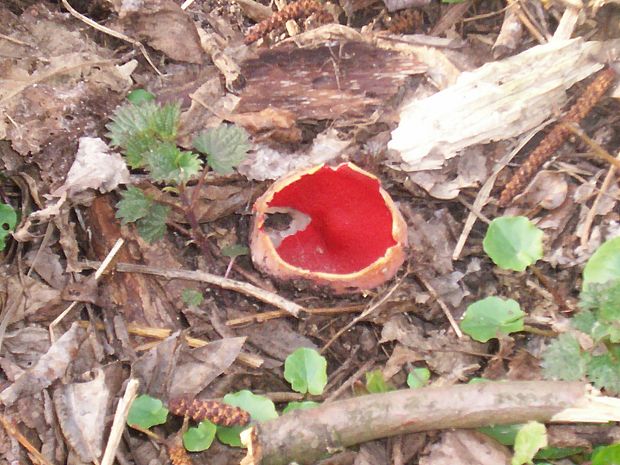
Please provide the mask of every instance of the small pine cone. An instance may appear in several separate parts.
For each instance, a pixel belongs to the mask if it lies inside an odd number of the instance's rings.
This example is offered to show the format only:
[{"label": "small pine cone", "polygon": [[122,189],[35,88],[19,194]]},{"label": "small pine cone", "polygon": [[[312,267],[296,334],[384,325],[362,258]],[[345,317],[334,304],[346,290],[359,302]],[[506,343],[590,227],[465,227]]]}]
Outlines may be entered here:
[{"label": "small pine cone", "polygon": [[192,465],[192,462],[186,450],[181,443],[168,446],[168,454],[172,465]]},{"label": "small pine cone", "polygon": [[201,400],[197,399],[189,400],[185,398],[175,398],[170,401],[168,406],[171,413],[181,416],[186,415],[196,421],[208,420],[216,425],[227,426],[243,426],[250,422],[250,416],[247,412],[240,408],[226,404],[222,402],[210,400]]},{"label": "small pine cone", "polygon": [[[520,167],[507,184],[500,195],[499,207],[507,207],[514,197],[521,193],[545,162],[550,159],[566,140],[571,131],[562,125],[556,125],[539,144]],[[560,122],[571,124],[578,124],[592,109],[601,99],[614,81],[616,76],[612,68],[605,68],[597,74],[593,81],[589,84],[582,94],[570,108],[566,114]]]},{"label": "small pine cone", "polygon": [[317,21],[321,22],[328,22],[334,20],[325,9],[323,5],[316,0],[298,0],[287,5],[280,11],[273,14],[273,15],[251,27],[248,31],[244,39],[245,44],[250,44],[265,36],[267,34],[273,31],[284,27],[285,23],[290,20],[306,18],[315,13],[317,14]]}]

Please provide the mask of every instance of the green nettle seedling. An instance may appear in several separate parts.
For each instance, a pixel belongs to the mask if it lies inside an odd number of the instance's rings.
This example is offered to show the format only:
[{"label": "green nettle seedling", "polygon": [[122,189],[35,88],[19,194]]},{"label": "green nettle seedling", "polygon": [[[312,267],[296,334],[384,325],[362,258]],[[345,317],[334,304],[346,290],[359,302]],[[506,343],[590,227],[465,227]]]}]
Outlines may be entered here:
[{"label": "green nettle seedling", "polygon": [[[130,168],[146,170],[153,182],[159,183],[166,190],[178,193],[180,204],[168,202],[186,216],[195,239],[206,253],[208,249],[204,244],[193,210],[197,195],[188,193],[188,181],[198,178],[196,193],[203,184],[209,167],[219,173],[228,173],[244,159],[250,147],[246,132],[239,127],[225,125],[202,132],[194,139],[193,148],[206,156],[207,167],[203,169],[203,162],[198,154],[180,149],[177,141],[180,118],[180,105],[176,103],[158,104],[148,92],[137,90],[128,95],[129,103],[117,108],[107,127],[111,146],[120,148]],[[135,187],[130,187],[122,194],[122,199],[117,205],[117,216],[123,224],[134,223],[140,235],[149,243],[162,238],[166,230],[166,223],[170,210],[170,205],[166,205]]]},{"label": "green nettle seedling", "polygon": [[6,237],[8,237],[15,227],[17,223],[17,214],[11,205],[0,203],[0,251],[4,250]]},{"label": "green nettle seedling", "polygon": [[516,271],[523,271],[529,266],[533,264],[543,256],[543,247],[542,242],[543,232],[525,217],[517,216],[515,217],[502,217],[494,219],[489,226],[483,242],[483,249],[496,265],[504,269]]},{"label": "green nettle seedling", "polygon": [[519,304],[512,299],[503,299],[495,296],[491,296],[475,302],[468,306],[460,325],[462,330],[476,341],[485,342],[502,334],[506,335],[523,330],[525,313],[520,308]]},{"label": "green nettle seedling", "polygon": [[[571,325],[575,331],[562,334],[551,343],[543,355],[543,374],[547,379],[578,380],[587,377],[596,387],[607,390],[611,394],[620,394],[620,236],[606,242],[594,253],[585,266],[582,291],[580,295],[580,310],[571,321]],[[576,332],[586,333],[594,343],[587,348],[581,347]]]}]

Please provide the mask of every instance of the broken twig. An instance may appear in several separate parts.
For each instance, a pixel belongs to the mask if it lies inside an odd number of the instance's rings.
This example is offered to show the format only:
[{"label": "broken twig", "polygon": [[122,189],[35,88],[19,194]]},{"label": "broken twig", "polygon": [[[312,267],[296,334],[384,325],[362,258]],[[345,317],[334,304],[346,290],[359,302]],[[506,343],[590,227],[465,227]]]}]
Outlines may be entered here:
[{"label": "broken twig", "polygon": [[248,454],[241,465],[283,465],[293,462],[308,465],[329,454],[363,442],[406,433],[453,428],[472,428],[490,425],[522,423],[532,420],[543,422],[601,422],[620,420],[620,399],[601,397],[591,393],[588,384],[580,382],[529,381],[509,382],[484,383],[403,390],[357,397],[325,404],[313,409],[290,412],[276,419],[259,424],[242,433],[242,441],[248,448]]}]

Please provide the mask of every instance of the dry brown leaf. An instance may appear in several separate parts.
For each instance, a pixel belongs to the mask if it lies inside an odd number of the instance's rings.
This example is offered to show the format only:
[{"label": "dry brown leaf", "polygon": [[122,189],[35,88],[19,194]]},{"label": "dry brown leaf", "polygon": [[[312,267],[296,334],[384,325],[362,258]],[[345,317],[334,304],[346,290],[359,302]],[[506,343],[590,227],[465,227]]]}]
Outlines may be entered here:
[{"label": "dry brown leaf", "polygon": [[510,464],[511,454],[507,448],[484,434],[469,430],[443,431],[440,442],[431,446],[429,456],[420,457],[419,465],[506,465]]},{"label": "dry brown leaf", "polygon": [[104,429],[106,425],[106,412],[110,393],[106,385],[104,372],[99,369],[92,381],[81,383],[74,383],[61,386],[55,390],[53,397],[57,417],[65,437],[70,445],[84,462],[95,462],[101,457],[104,434]]},{"label": "dry brown leaf", "polygon": [[218,376],[228,369],[238,356],[245,341],[244,337],[222,339],[212,342],[203,347],[194,349],[183,348],[181,354],[172,374],[172,380],[169,394],[170,398],[185,397],[193,398],[207,386]]},{"label": "dry brown leaf", "polygon": [[127,34],[138,39],[143,40],[152,47],[161,51],[169,57],[175,60],[199,64],[203,63],[204,56],[196,26],[188,14],[171,0],[146,0],[138,2],[126,0],[117,7],[117,11]]},{"label": "dry brown leaf", "polygon": [[53,382],[65,374],[68,366],[75,356],[81,343],[85,336],[85,332],[76,324],[73,324],[69,330],[61,336],[37,362],[33,367],[29,369],[17,378],[14,383],[0,393],[0,400],[5,406],[10,406],[20,397],[33,394],[39,392],[47,387]]},{"label": "dry brown leaf", "polygon": [[88,189],[94,189],[104,193],[109,192],[117,188],[119,184],[129,184],[129,171],[122,157],[117,152],[112,152],[105,142],[99,138],[81,137],[75,158],[63,185],[54,191],[52,195],[58,197],[65,193],[71,198]]}]

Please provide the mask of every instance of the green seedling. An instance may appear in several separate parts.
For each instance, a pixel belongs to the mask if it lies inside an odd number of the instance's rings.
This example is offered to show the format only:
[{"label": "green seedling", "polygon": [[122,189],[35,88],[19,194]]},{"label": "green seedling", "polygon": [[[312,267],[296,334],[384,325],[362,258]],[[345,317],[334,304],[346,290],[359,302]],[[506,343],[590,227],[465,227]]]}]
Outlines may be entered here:
[{"label": "green seedling", "polygon": [[[128,96],[129,102],[117,109],[107,127],[111,146],[120,148],[130,168],[146,170],[152,181],[161,185],[163,191],[178,192],[183,207],[178,207],[186,216],[195,235],[200,235],[196,230],[198,222],[193,215],[194,196],[187,193],[187,182],[198,177],[198,187],[203,184],[208,167],[220,173],[229,173],[244,159],[250,147],[247,134],[242,128],[224,125],[203,132],[194,139],[194,147],[199,153],[179,149],[178,134],[181,113],[179,103],[159,105],[148,92],[137,90]],[[139,233],[145,240],[152,242],[162,238],[166,230],[166,223],[171,209],[135,187],[129,187],[122,195],[122,199],[117,205],[117,216],[124,224],[135,223]],[[203,160],[206,156],[207,167],[203,169]]]},{"label": "green seedling", "polygon": [[519,304],[510,298],[505,300],[495,296],[491,296],[473,303],[469,305],[464,315],[460,326],[463,331],[474,339],[481,342],[485,342],[502,334],[506,335],[523,330],[525,313],[520,308]]},{"label": "green seedling", "polygon": [[538,422],[532,421],[523,425],[516,434],[514,446],[514,454],[510,465],[517,465],[532,464],[536,453],[541,449],[548,445],[545,425]]},{"label": "green seedling", "polygon": [[321,395],[327,383],[327,374],[326,370],[327,364],[326,359],[313,349],[305,348],[299,348],[287,357],[285,361],[284,372],[285,379],[290,383],[293,390],[302,394]]},{"label": "green seedling", "polygon": [[182,439],[185,449],[191,452],[200,452],[208,449],[211,445],[216,436],[217,426],[207,420],[204,420],[195,427],[190,427],[183,435]]},{"label": "green seedling", "polygon": [[[254,394],[247,390],[243,390],[236,393],[228,394],[223,399],[225,403],[242,408],[249,413],[252,419],[259,422],[277,418],[278,414],[272,401],[266,397]],[[217,426],[217,437],[220,442],[235,447],[241,447],[240,433],[249,427],[235,426],[231,427]]]},{"label": "green seedling", "polygon": [[167,421],[168,409],[164,407],[162,401],[147,395],[141,395],[134,400],[129,411],[127,419],[127,423],[130,427],[136,425],[144,429],[148,429],[153,426],[163,424]]},{"label": "green seedling", "polygon": [[299,402],[295,401],[291,401],[293,402],[289,402],[282,412],[284,414],[291,411],[296,410],[305,410],[315,408],[321,404],[313,401],[303,401]]},{"label": "green seedling", "polygon": [[591,460],[591,465],[620,465],[620,442],[619,444],[615,444],[598,448],[593,452]]},{"label": "green seedling", "polygon": [[[584,278],[580,302],[581,311],[571,320],[571,325],[576,331],[562,334],[550,343],[543,355],[543,374],[547,379],[579,380],[585,377],[597,387],[606,390],[612,394],[620,394],[620,238],[614,238],[601,245],[588,261],[584,269]],[[585,348],[579,344],[578,331],[587,334],[594,343]]]},{"label": "green seedling", "polygon": [[11,205],[0,203],[0,251],[4,250],[6,237],[8,237],[15,227],[17,223],[17,213]]},{"label": "green seedling", "polygon": [[415,389],[423,387],[427,385],[430,379],[431,374],[429,369],[425,367],[421,367],[417,368],[414,368],[412,372],[409,373],[406,380],[407,384],[411,389]]},{"label": "green seedling", "polygon": [[182,291],[181,297],[184,303],[188,306],[192,306],[196,307],[201,305],[204,300],[203,294],[199,291],[194,289],[187,288]]},{"label": "green seedling", "polygon": [[542,244],[543,232],[539,229],[525,217],[519,216],[515,217],[502,217],[494,219],[489,226],[483,242],[483,249],[496,265],[503,269],[518,271],[523,271],[543,256],[543,248]]},{"label": "green seedling", "polygon": [[394,390],[394,387],[387,383],[381,370],[379,369],[365,373],[366,385],[366,390],[370,393],[381,393],[388,392]]}]

